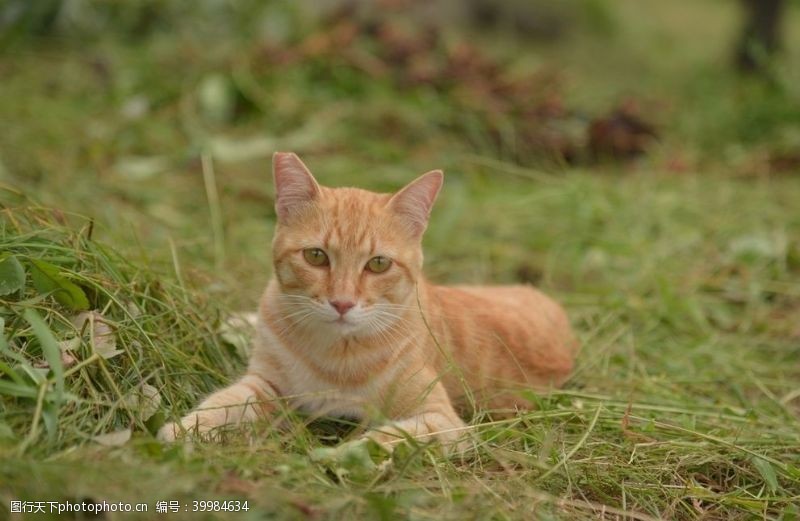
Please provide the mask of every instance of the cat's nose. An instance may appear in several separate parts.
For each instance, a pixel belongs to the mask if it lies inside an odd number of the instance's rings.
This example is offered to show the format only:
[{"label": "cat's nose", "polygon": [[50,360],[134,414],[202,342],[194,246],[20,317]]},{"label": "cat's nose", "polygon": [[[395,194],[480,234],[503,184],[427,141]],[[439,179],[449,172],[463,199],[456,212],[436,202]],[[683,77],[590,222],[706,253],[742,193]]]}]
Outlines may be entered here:
[{"label": "cat's nose", "polygon": [[332,300],[328,302],[340,315],[344,316],[349,310],[355,306],[355,302],[346,301]]}]

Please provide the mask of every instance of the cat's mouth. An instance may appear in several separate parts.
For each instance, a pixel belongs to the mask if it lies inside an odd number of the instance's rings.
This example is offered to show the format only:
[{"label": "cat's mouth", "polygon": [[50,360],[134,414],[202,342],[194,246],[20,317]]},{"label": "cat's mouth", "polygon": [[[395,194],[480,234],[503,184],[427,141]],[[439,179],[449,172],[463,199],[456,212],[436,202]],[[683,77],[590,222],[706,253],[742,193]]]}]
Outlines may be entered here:
[{"label": "cat's mouth", "polygon": [[361,330],[361,328],[357,322],[347,317],[340,317],[328,321],[329,327],[334,331],[330,331],[336,336],[346,336],[357,335]]},{"label": "cat's mouth", "polygon": [[339,316],[339,317],[328,321],[328,323],[340,326],[353,326],[356,324],[345,317],[343,316]]}]

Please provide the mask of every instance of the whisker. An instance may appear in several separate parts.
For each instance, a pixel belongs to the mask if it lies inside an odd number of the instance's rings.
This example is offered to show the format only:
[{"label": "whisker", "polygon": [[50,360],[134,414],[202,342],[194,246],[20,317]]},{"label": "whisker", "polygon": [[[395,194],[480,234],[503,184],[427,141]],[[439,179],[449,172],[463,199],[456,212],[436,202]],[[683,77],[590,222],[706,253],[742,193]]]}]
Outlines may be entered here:
[{"label": "whisker", "polygon": [[284,320],[290,322],[279,331],[275,333],[278,336],[283,336],[287,335],[316,313],[312,310],[305,313],[295,320],[291,320],[291,317],[286,317]]}]

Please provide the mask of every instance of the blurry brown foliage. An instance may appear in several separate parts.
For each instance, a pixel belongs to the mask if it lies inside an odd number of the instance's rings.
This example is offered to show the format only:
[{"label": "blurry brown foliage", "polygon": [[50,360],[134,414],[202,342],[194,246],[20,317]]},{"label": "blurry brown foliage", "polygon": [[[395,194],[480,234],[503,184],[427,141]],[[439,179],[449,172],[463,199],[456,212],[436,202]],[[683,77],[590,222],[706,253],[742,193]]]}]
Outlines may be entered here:
[{"label": "blurry brown foliage", "polygon": [[[559,74],[549,70],[533,71],[523,74],[511,70],[510,65],[487,55],[477,44],[462,37],[455,41],[445,39],[443,33],[433,20],[422,24],[410,23],[401,16],[388,16],[402,12],[407,2],[383,2],[380,16],[364,16],[355,3],[345,3],[324,17],[314,32],[297,42],[287,45],[271,44],[262,49],[267,64],[284,67],[306,62],[314,62],[329,67],[351,67],[379,80],[389,81],[397,89],[428,88],[446,96],[457,104],[459,117],[467,114],[481,122],[486,138],[498,148],[512,149],[516,160],[523,162],[532,157],[570,164],[606,160],[627,160],[642,154],[657,135],[656,127],[649,122],[635,100],[628,100],[606,115],[591,117],[564,105],[563,82]],[[458,128],[459,120],[449,124]]]}]

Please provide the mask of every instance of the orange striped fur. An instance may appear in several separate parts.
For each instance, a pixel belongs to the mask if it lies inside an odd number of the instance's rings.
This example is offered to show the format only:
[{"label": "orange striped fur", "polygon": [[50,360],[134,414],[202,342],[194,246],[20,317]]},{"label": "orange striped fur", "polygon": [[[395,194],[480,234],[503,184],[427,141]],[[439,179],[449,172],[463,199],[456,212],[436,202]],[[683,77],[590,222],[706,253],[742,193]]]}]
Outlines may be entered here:
[{"label": "orange striped fur", "polygon": [[[394,195],[374,193],[354,188],[322,188],[295,154],[277,152],[273,158],[278,224],[273,242],[274,274],[261,299],[256,334],[248,370],[238,382],[211,395],[178,424],[166,424],[159,436],[170,441],[187,430],[204,432],[223,425],[253,420],[271,413],[278,398],[308,413],[363,418],[378,427],[367,436],[387,446],[407,435],[425,439],[435,436],[447,444],[457,442],[464,430],[461,414],[478,407],[507,412],[531,406],[518,390],[543,390],[563,384],[572,368],[576,346],[563,308],[530,286],[439,286],[429,283],[422,274],[421,238],[443,179],[441,171],[428,172]],[[376,255],[391,260],[387,270],[379,273],[371,272],[368,264]],[[306,257],[308,249],[321,249],[328,263],[314,266]]]}]

